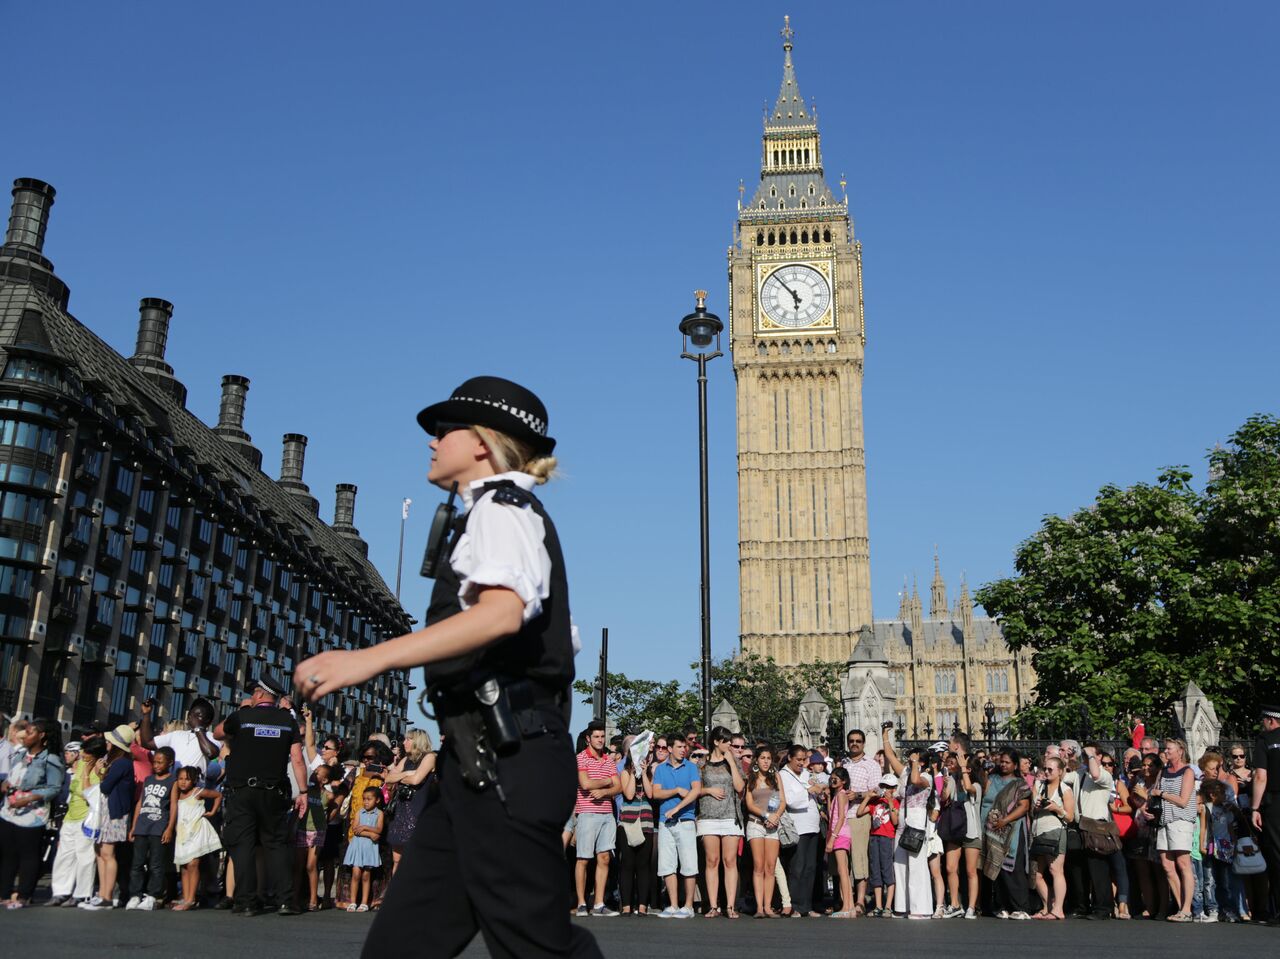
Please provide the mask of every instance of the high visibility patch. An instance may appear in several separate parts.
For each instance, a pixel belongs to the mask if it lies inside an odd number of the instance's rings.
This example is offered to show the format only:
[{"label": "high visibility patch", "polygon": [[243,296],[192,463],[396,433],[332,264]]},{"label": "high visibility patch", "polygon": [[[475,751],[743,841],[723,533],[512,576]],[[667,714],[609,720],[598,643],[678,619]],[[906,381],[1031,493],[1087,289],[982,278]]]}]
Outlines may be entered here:
[{"label": "high visibility patch", "polygon": [[264,738],[280,738],[282,730],[278,727],[254,725],[254,736]]}]

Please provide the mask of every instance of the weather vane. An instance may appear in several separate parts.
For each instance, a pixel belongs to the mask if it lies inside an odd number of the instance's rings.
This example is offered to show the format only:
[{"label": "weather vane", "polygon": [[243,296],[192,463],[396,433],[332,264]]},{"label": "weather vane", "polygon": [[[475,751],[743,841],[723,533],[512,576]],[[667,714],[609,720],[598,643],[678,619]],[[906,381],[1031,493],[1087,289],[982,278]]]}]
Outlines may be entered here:
[{"label": "weather vane", "polygon": [[790,48],[792,39],[794,35],[794,31],[790,28],[789,15],[784,15],[784,28],[779,32],[784,40],[784,47]]}]

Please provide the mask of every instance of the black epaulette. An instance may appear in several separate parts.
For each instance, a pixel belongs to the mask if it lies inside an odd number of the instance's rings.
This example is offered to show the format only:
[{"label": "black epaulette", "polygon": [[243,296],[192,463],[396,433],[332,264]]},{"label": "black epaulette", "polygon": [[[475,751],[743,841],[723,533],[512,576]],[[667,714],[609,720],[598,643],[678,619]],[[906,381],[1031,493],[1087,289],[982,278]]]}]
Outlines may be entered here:
[{"label": "black epaulette", "polygon": [[493,502],[501,504],[522,507],[530,506],[533,498],[531,494],[510,482],[493,485]]}]

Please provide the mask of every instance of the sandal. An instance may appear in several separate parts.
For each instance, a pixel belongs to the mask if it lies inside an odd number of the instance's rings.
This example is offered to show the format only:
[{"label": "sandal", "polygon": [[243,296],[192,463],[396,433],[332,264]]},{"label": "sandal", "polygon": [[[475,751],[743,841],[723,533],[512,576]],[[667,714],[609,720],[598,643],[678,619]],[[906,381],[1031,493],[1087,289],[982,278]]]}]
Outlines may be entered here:
[{"label": "sandal", "polygon": [[718,908],[713,908],[704,913],[704,918],[715,918],[720,917],[721,913]]},{"label": "sandal", "polygon": [[727,909],[725,914],[728,919],[735,920],[740,918],[739,913],[731,908]]},{"label": "sandal", "polygon": [[1180,912],[1167,917],[1165,921],[1182,923],[1194,921],[1189,913]]},{"label": "sandal", "polygon": [[170,907],[171,910],[176,911],[187,911],[195,908],[196,904],[194,901],[181,900],[173,903]]}]

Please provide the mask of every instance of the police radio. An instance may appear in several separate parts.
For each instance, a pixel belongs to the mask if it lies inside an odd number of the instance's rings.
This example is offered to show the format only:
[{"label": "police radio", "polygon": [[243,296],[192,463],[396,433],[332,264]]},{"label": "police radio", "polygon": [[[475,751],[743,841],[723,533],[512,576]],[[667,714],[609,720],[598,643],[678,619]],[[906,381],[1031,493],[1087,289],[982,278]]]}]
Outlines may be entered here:
[{"label": "police radio", "polygon": [[445,559],[457,511],[454,502],[458,489],[458,484],[454,481],[446,502],[438,506],[432,522],[420,571],[420,576],[433,579],[438,575],[441,563]]}]

